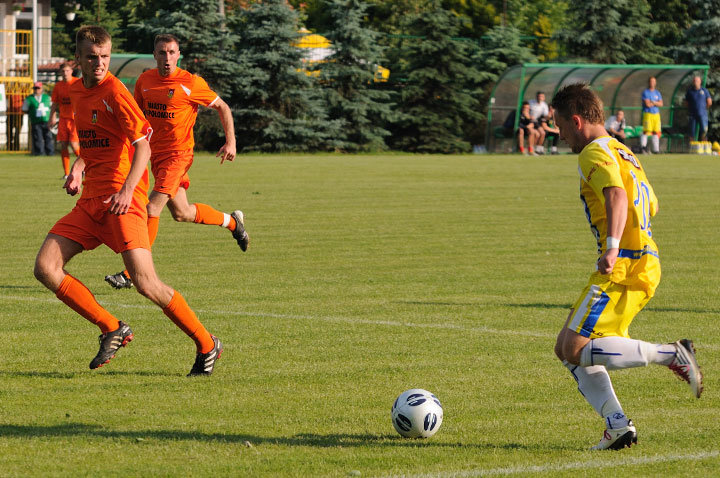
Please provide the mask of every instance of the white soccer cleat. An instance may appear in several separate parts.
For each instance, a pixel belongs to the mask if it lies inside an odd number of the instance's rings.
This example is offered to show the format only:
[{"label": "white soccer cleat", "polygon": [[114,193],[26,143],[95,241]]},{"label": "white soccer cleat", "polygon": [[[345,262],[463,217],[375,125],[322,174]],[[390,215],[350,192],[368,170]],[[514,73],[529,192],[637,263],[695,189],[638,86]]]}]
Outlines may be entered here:
[{"label": "white soccer cleat", "polygon": [[695,349],[692,341],[688,339],[683,339],[674,343],[677,349],[676,354],[669,367],[678,377],[688,383],[696,398],[700,398],[703,390],[703,377],[695,357]]},{"label": "white soccer cleat", "polygon": [[628,420],[628,423],[626,427],[615,429],[605,429],[603,437],[597,445],[591,448],[591,450],[604,450],[608,449],[613,450],[619,450],[625,448],[625,447],[630,448],[633,444],[637,444],[637,433],[632,420]]}]

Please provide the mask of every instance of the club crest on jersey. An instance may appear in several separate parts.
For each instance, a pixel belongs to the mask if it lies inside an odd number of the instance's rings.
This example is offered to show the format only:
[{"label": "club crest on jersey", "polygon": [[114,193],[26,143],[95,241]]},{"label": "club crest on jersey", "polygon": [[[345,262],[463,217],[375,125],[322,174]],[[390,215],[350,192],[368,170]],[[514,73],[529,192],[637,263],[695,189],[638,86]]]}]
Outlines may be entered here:
[{"label": "club crest on jersey", "polygon": [[634,165],[637,169],[641,169],[640,165],[635,156],[627,151],[623,149],[618,148],[617,150],[620,156],[625,160],[629,162]]},{"label": "club crest on jersey", "polygon": [[167,94],[168,98],[172,98],[174,95],[174,91],[176,90],[172,89],[169,89]]},{"label": "club crest on jersey", "polygon": [[97,123],[98,111],[99,110],[92,110],[92,116],[91,121],[94,125],[95,124]]}]

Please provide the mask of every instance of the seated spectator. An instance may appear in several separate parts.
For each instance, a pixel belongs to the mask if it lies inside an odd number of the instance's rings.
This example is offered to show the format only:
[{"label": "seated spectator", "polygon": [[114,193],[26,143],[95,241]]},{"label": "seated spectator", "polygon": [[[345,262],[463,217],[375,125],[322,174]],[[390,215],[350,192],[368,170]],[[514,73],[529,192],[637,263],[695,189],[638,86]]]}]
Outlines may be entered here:
[{"label": "seated spectator", "polygon": [[559,139],[559,129],[556,125],[554,119],[554,108],[550,105],[546,116],[541,117],[540,125],[546,139],[552,139],[551,150],[551,154],[558,154],[557,144]]},{"label": "seated spectator", "polygon": [[522,105],[518,125],[518,146],[521,153],[526,154],[524,146],[524,137],[527,136],[528,142],[528,150],[530,155],[535,156],[537,155],[533,147],[537,144],[539,133],[535,126],[535,122],[530,114],[530,106],[528,102],[524,102]]},{"label": "seated spectator", "polygon": [[626,123],[624,116],[624,111],[620,108],[615,115],[611,116],[606,120],[605,124],[605,128],[610,135],[611,136],[619,141],[624,144],[626,140],[626,135],[625,131]]},{"label": "seated spectator", "polygon": [[536,151],[540,154],[544,154],[545,131],[541,125],[542,118],[547,117],[549,113],[549,107],[545,100],[545,94],[541,91],[536,91],[536,99],[528,101],[530,109],[530,115],[535,123],[535,128],[538,134],[536,140]]}]

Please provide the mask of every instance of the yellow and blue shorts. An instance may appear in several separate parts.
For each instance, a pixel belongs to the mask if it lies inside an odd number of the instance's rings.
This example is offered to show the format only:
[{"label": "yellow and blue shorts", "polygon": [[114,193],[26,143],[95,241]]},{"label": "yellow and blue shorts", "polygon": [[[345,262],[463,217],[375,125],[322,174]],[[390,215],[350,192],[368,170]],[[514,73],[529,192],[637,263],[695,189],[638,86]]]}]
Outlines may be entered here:
[{"label": "yellow and blue shorts", "polygon": [[600,282],[591,280],[573,306],[570,318],[568,322],[568,328],[585,337],[593,339],[603,337],[612,336],[629,337],[628,330],[633,318],[641,311],[651,298],[645,290],[608,281]]},{"label": "yellow and blue shorts", "polygon": [[644,134],[654,134],[661,135],[661,117],[659,113],[645,113],[645,111],[642,115],[642,125]]}]

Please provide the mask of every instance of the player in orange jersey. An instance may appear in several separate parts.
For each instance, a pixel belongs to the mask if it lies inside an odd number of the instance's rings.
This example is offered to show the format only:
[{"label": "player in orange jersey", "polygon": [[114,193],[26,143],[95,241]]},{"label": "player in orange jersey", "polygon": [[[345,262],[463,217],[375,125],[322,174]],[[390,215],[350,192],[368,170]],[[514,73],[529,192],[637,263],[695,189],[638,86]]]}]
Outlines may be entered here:
[{"label": "player in orange jersey", "polygon": [[64,171],[64,175],[63,179],[67,179],[70,167],[68,146],[71,147],[76,157],[79,157],[79,139],[77,135],[72,107],[70,103],[69,90],[70,86],[80,79],[72,77],[73,69],[69,62],[64,62],[59,69],[64,79],[56,83],[51,96],[52,106],[51,105],[50,127],[58,124],[57,139],[60,143],[61,149],[61,157]]},{"label": "player in orange jersey", "polygon": [[[158,67],[142,73],[136,83],[134,96],[153,128],[154,133],[150,139],[151,153],[151,167],[155,182],[148,204],[148,228],[151,246],[157,235],[159,217],[166,203],[175,221],[214,225],[229,229],[242,250],[246,250],[249,244],[249,237],[244,228],[243,211],[237,210],[229,214],[218,211],[206,204],[188,202],[186,191],[190,184],[188,172],[193,162],[193,130],[199,105],[215,109],[219,114],[227,140],[217,154],[221,159],[221,165],[225,160],[232,161],[236,154],[234,126],[230,107],[210,89],[205,80],[176,66],[180,56],[179,41],[174,35],[165,34],[156,36],[154,43],[154,56]],[[110,285],[118,289],[132,287],[132,281],[126,271],[104,277]]]},{"label": "player in orange jersey", "polygon": [[37,255],[34,272],[36,278],[68,306],[101,329],[99,352],[90,363],[91,370],[100,367],[114,357],[117,350],[132,340],[134,335],[129,326],[116,318],[98,303],[92,293],[78,280],[66,272],[66,265],[75,255],[103,244],[120,254],[139,292],[158,305],[169,318],[195,342],[197,349],[196,359],[189,375],[210,375],[223,349],[221,342],[207,331],[179,293],[160,281],[155,271],[148,238],[146,209],[148,181],[147,165],[150,155],[149,140],[153,131],[132,96],[122,83],[108,71],[111,53],[111,38],[105,30],[96,26],[85,26],[76,35],[76,57],[84,77],[70,87],[70,96],[80,139],[81,156],[74,162],[64,188],[72,196],[80,192],[83,173],[82,195],[71,212],[59,220],[51,229]]}]

